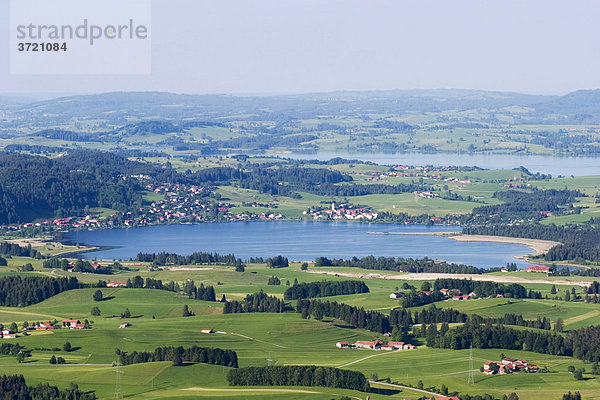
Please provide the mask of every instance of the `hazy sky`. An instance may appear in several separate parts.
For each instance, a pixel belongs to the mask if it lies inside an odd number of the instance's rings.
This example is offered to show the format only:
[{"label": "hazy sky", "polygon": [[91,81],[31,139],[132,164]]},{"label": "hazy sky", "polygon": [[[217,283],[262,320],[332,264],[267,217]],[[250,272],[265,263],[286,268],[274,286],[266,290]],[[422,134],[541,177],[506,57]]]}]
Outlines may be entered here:
[{"label": "hazy sky", "polygon": [[0,0],[0,93],[63,92],[102,92],[120,90],[170,91],[174,92],[252,94],[352,90],[431,88],[463,88],[553,93],[600,87],[600,0],[487,1],[367,0],[152,0],[152,73],[148,75],[74,75],[60,76],[10,75],[8,58],[8,0]]}]

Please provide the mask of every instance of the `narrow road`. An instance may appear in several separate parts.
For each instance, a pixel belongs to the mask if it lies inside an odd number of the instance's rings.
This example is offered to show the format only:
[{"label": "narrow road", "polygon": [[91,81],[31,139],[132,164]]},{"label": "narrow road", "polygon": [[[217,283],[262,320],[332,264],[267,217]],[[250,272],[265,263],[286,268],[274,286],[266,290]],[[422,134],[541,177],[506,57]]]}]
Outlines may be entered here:
[{"label": "narrow road", "polygon": [[388,383],[380,382],[369,380],[370,385],[371,384],[376,384],[392,388],[399,389],[414,391],[418,392],[423,393],[430,396],[436,397],[443,396],[440,394],[424,390],[411,387],[407,386],[400,385]]},{"label": "narrow road", "polygon": [[370,355],[354,361],[341,365],[340,365],[335,368],[342,368],[351,365],[355,364],[362,361],[373,357],[380,356],[388,354],[392,354],[395,352],[391,351],[389,352],[379,353]]}]

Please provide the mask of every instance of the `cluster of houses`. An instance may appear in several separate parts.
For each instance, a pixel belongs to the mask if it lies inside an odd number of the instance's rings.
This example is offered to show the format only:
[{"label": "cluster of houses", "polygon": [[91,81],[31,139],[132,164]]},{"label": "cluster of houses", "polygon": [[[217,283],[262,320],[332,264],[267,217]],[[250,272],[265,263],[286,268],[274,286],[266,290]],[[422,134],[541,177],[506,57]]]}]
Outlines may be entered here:
[{"label": "cluster of houses", "polygon": [[[34,325],[28,326],[21,328],[22,332],[33,331],[45,331],[57,329],[56,328],[55,324],[51,322],[40,322]],[[60,327],[67,329],[86,329],[86,325],[77,319],[63,319]],[[0,331],[0,338],[7,339],[12,339],[17,338],[17,334],[14,330],[6,328]]]},{"label": "cluster of houses", "polygon": [[343,219],[350,220],[372,220],[377,218],[378,213],[367,207],[357,207],[348,203],[342,204],[336,207],[335,203],[332,203],[330,208],[310,208],[302,212],[305,215],[311,215],[315,220],[319,219],[332,220],[330,219],[337,220]]},{"label": "cluster of houses", "polygon": [[504,357],[500,362],[494,361],[487,361],[483,366],[483,373],[487,375],[500,374],[506,374],[518,372],[522,372],[535,373],[540,369],[537,366],[528,364],[527,360],[520,360],[508,357]]},{"label": "cluster of houses", "polygon": [[429,191],[414,191],[413,194],[414,194],[421,198],[427,198],[427,199],[439,197],[439,195],[440,194]]},{"label": "cluster of houses", "polygon": [[348,348],[365,348],[375,350],[412,350],[416,348],[415,346],[409,343],[401,342],[396,342],[392,341],[385,343],[378,340],[372,341],[356,341],[353,345],[345,341],[338,341],[335,346],[341,349]]},{"label": "cluster of houses", "polygon": [[[74,216],[39,222],[7,226],[7,230],[16,231],[26,228],[44,226],[54,226],[62,228],[89,229],[111,228],[121,224],[125,226],[141,226],[172,222],[205,222],[214,221],[216,217],[223,218],[229,221],[278,220],[285,219],[281,213],[273,212],[250,213],[252,212],[234,213],[230,211],[237,206],[233,204],[211,200],[206,197],[206,193],[213,188],[193,185],[169,184],[158,185],[148,184],[144,188],[155,193],[165,195],[165,199],[153,202],[150,206],[138,209],[135,216],[131,211],[116,213],[103,220],[97,219],[91,216],[81,217]],[[145,176],[132,176],[127,178],[143,179]]]},{"label": "cluster of houses", "polygon": [[[439,290],[448,299],[459,301],[468,300],[477,298],[476,292],[472,292],[468,294],[464,294],[458,289],[449,289],[443,288]],[[404,296],[404,292],[395,292],[388,295],[392,299],[399,299]],[[423,290],[425,291],[417,291],[418,294],[431,295],[432,291]]]},{"label": "cluster of houses", "polygon": [[548,266],[530,266],[525,269],[524,270],[524,271],[529,272],[549,273],[550,273],[550,267]]}]

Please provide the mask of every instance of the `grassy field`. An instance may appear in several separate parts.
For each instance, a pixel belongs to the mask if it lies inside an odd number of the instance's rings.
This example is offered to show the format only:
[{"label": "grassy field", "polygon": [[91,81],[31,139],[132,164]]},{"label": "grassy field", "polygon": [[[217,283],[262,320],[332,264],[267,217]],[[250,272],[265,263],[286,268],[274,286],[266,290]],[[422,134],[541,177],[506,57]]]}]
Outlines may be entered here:
[{"label": "grassy field", "polygon": [[[567,390],[581,390],[589,399],[600,398],[600,380],[590,375],[582,382],[576,382],[567,371],[568,365],[583,366],[580,361],[569,358],[498,349],[473,351],[474,369],[478,369],[485,361],[499,359],[501,353],[550,368],[548,374],[519,374],[504,376],[485,376],[475,370],[475,384],[467,385],[469,365],[468,351],[420,348],[414,351],[380,352],[362,349],[342,350],[335,348],[335,341],[369,340],[379,336],[367,331],[346,328],[334,321],[302,320],[298,314],[241,314],[227,315],[207,313],[185,318],[175,316],[168,311],[187,301],[195,311],[210,307],[208,303],[179,298],[173,293],[140,289],[105,290],[108,300],[94,303],[91,299],[92,288],[64,293],[34,306],[26,307],[23,312],[46,316],[89,318],[93,321],[93,329],[80,331],[61,329],[20,338],[16,341],[34,351],[24,364],[16,364],[14,357],[0,356],[0,373],[23,373],[31,383],[47,381],[63,386],[74,380],[85,390],[95,390],[103,399],[114,396],[116,374],[112,362],[116,360],[114,349],[148,351],[165,344],[186,346],[195,345],[233,349],[238,353],[240,366],[267,365],[269,361],[275,365],[300,364],[314,364],[359,370],[369,376],[373,373],[398,383],[416,386],[420,379],[426,388],[448,386],[450,390],[471,393],[493,393],[498,396],[516,391],[522,399],[558,398]],[[232,391],[225,381],[226,368],[206,365],[187,365],[179,368],[164,362],[122,366],[121,385],[127,398],[151,398],[236,397],[241,392]],[[364,398],[362,393],[326,388],[290,388],[253,389],[247,392],[258,398],[306,398],[325,399],[347,394]],[[134,317],[127,320],[133,325],[126,329],[118,329],[121,318],[108,316],[129,307]],[[484,302],[464,302],[462,306],[474,306],[470,310],[485,315],[485,310],[497,306],[495,298],[484,306]],[[70,364],[63,366],[50,366],[48,361],[52,354],[63,356]],[[87,311],[93,303],[108,312],[99,317],[91,317]],[[68,340],[76,350],[69,353],[44,349],[60,348]],[[411,397],[411,393],[401,392],[391,396],[371,395],[372,399]],[[523,312],[539,312],[526,301],[520,305]],[[201,334],[200,330],[207,327],[223,333]],[[571,310],[567,307],[564,315]]]},{"label": "grassy field", "polygon": [[[498,397],[516,391],[522,399],[559,399],[567,390],[580,390],[586,399],[600,399],[600,379],[586,373],[586,380],[578,382],[567,372],[568,365],[583,366],[579,360],[525,352],[473,349],[475,384],[467,384],[469,364],[467,351],[420,348],[414,351],[380,352],[361,349],[339,350],[334,346],[337,341],[387,339],[366,330],[350,328],[334,320],[302,320],[298,313],[221,315],[222,304],[192,300],[171,292],[145,289],[103,288],[104,301],[96,302],[92,299],[93,289],[79,289],[61,293],[38,304],[20,308],[0,307],[0,322],[7,324],[70,318],[87,319],[92,323],[93,329],[77,331],[60,329],[50,332],[34,332],[15,341],[32,350],[32,356],[20,365],[12,356],[0,356],[0,373],[23,373],[30,383],[47,382],[64,387],[73,380],[86,390],[96,390],[101,398],[114,398],[116,373],[111,364],[116,360],[115,347],[127,351],[150,351],[162,345],[218,347],[238,352],[240,366],[314,364],[359,370],[369,376],[374,373],[393,382],[416,386],[420,379],[426,388],[446,385],[450,390],[473,394],[492,393]],[[326,388],[260,388],[244,389],[228,387],[225,378],[227,368],[204,365],[173,366],[169,363],[150,363],[122,367],[121,385],[125,397],[134,399],[151,398],[235,398],[241,396],[260,399],[299,398],[331,399],[346,395],[364,399],[364,393]],[[260,290],[281,297],[290,281],[320,281],[326,276],[300,271],[298,262],[287,268],[269,269],[263,264],[250,264],[244,273],[235,272],[231,267],[212,265],[211,269],[142,271],[119,274],[110,280],[125,280],[136,275],[181,283],[187,279],[216,286],[217,297],[238,298]],[[460,302],[450,301],[435,303],[439,307],[451,307],[469,314],[497,316],[507,313],[522,314],[527,320],[545,316],[554,321],[558,316],[564,320],[566,330],[597,324],[600,313],[600,305],[558,300],[502,299],[483,299]],[[382,279],[367,279],[371,293],[324,298],[386,313],[400,303],[388,296],[405,281]],[[522,357],[540,366],[547,366],[551,372],[547,374],[520,374],[504,376],[485,376],[477,371],[484,361],[498,359],[501,352],[512,357]],[[401,391],[390,395],[370,395],[371,399],[421,397],[417,392]],[[549,282],[523,285],[549,295],[553,278],[545,278]],[[119,330],[120,315],[127,308],[131,311],[130,328]],[[48,361],[53,354],[63,356],[69,364],[64,366],[49,366]],[[81,281],[92,282],[108,278],[102,275],[76,274]],[[76,350],[68,353],[49,349],[60,348],[68,340]],[[188,305],[197,316],[185,318],[181,316],[184,303]],[[379,272],[352,268],[329,268],[341,272]],[[271,274],[280,277],[281,285],[266,285]],[[44,270],[36,273],[58,276],[70,273]],[[100,317],[89,314],[95,305],[102,311]],[[202,328],[210,328],[222,333],[200,334]],[[354,278],[328,275],[328,280],[345,280]],[[424,281],[406,281],[418,289]],[[558,297],[571,286],[558,286]],[[11,261],[18,264],[28,260],[14,257]],[[38,260],[35,269],[42,270]]]}]

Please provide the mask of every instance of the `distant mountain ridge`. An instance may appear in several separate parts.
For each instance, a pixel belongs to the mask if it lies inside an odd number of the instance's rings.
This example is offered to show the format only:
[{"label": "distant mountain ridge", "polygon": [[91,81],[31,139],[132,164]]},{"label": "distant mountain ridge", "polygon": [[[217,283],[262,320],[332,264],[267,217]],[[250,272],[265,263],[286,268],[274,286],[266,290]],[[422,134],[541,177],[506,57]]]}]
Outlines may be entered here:
[{"label": "distant mountain ridge", "polygon": [[532,110],[528,116],[530,122],[549,123],[600,123],[600,89],[576,91],[562,96],[554,95],[537,95],[508,92],[454,89],[442,89],[417,90],[359,91],[262,96],[204,95],[179,94],[164,92],[112,92],[99,94],[71,96],[13,106],[16,113],[28,118],[43,115],[50,123],[72,118],[109,118],[116,124],[126,124],[129,117],[180,120],[193,118],[207,120],[242,114],[250,114],[255,116],[281,114],[293,119],[307,118],[322,114],[339,115],[382,113],[398,114],[409,113],[443,112],[449,110],[487,109],[500,112],[507,107],[525,107]]}]

